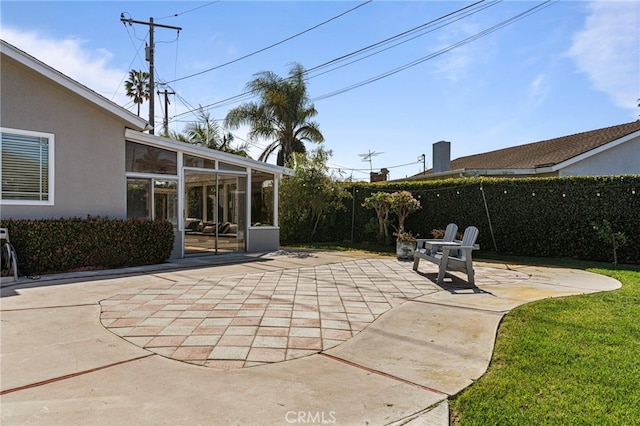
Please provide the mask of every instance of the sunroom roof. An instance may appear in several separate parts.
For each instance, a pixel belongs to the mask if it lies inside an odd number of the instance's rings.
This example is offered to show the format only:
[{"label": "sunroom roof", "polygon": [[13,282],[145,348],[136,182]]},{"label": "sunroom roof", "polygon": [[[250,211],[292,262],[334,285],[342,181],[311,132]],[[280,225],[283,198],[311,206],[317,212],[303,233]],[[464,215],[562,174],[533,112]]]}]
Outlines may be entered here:
[{"label": "sunroom roof", "polygon": [[129,129],[127,129],[125,136],[127,140],[154,146],[165,149],[177,151],[204,158],[222,161],[228,163],[261,171],[281,175],[293,175],[294,171],[292,169],[259,161],[229,153],[174,140]]}]

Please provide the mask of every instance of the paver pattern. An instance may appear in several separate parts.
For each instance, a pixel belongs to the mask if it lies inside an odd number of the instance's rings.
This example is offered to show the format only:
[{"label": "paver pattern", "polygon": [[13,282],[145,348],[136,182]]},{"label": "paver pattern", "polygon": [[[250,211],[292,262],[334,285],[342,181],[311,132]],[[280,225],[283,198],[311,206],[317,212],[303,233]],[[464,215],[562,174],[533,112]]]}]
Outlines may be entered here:
[{"label": "paver pattern", "polygon": [[[421,263],[419,274],[411,270],[412,264],[391,259],[360,259],[341,263],[232,276],[210,277],[195,281],[173,281],[117,295],[101,301],[101,322],[107,329],[134,344],[166,357],[194,364],[223,369],[234,369],[285,361],[317,353],[333,347],[351,338],[388,310],[408,300],[438,291],[452,290],[433,284],[437,270],[426,262]],[[476,284],[480,286],[525,280],[530,277],[522,272],[476,267]],[[458,282],[449,285],[455,288]]]}]

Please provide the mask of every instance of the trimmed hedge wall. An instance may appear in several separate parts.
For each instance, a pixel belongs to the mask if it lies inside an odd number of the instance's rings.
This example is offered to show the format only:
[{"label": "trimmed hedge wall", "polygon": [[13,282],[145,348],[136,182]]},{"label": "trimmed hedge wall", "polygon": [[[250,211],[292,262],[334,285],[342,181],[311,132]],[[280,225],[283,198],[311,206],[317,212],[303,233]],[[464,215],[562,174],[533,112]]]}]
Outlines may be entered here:
[{"label": "trimmed hedge wall", "polygon": [[611,245],[599,239],[592,224],[602,225],[605,220],[610,222],[615,232],[624,232],[628,242],[618,249],[618,262],[640,264],[640,176],[544,178],[472,178],[435,181],[368,183],[347,183],[344,189],[354,195],[354,199],[348,201],[346,211],[339,213],[331,233],[323,236],[325,241],[375,241],[375,212],[361,206],[365,198],[378,191],[394,192],[408,189],[421,203],[423,209],[410,215],[404,228],[424,238],[432,238],[431,229],[444,229],[448,223],[455,222],[462,232],[466,226],[475,225],[481,230],[478,240],[482,250],[508,254],[528,256],[566,257],[598,261],[613,261],[613,251]]},{"label": "trimmed hedge wall", "polygon": [[74,270],[112,268],[162,263],[170,256],[174,241],[173,225],[166,221],[153,221],[138,219],[121,220],[95,217],[84,219],[1,220],[0,226],[8,228],[10,240],[16,251],[18,259],[18,267],[21,273],[27,275],[70,271]]}]

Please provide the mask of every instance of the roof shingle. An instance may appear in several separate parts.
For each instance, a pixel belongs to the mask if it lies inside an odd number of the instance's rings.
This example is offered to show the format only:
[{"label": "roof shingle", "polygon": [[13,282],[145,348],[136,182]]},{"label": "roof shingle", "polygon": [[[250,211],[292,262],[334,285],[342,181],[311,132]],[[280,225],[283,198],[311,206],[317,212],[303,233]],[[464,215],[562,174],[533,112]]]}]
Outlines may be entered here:
[{"label": "roof shingle", "polygon": [[633,122],[575,134],[538,142],[521,145],[484,153],[461,157],[451,161],[451,170],[466,169],[525,169],[551,166],[568,160],[579,155],[616,140],[640,130],[640,120]]}]

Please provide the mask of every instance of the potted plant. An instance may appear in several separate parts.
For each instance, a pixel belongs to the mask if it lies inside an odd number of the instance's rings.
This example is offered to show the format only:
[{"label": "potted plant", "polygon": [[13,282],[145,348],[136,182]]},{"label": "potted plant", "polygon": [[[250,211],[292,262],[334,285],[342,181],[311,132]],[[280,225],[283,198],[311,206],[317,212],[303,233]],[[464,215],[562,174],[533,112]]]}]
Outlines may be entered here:
[{"label": "potted plant", "polygon": [[398,216],[398,227],[394,234],[396,237],[396,252],[398,260],[413,260],[416,245],[416,237],[410,232],[405,231],[404,226],[405,221],[408,216],[422,208],[419,201],[408,191],[400,191],[391,194],[389,197],[389,208],[390,212]]},{"label": "potted plant", "polygon": [[399,231],[393,234],[396,236],[396,255],[399,260],[413,260],[417,241],[413,234],[409,232],[403,231]]}]

